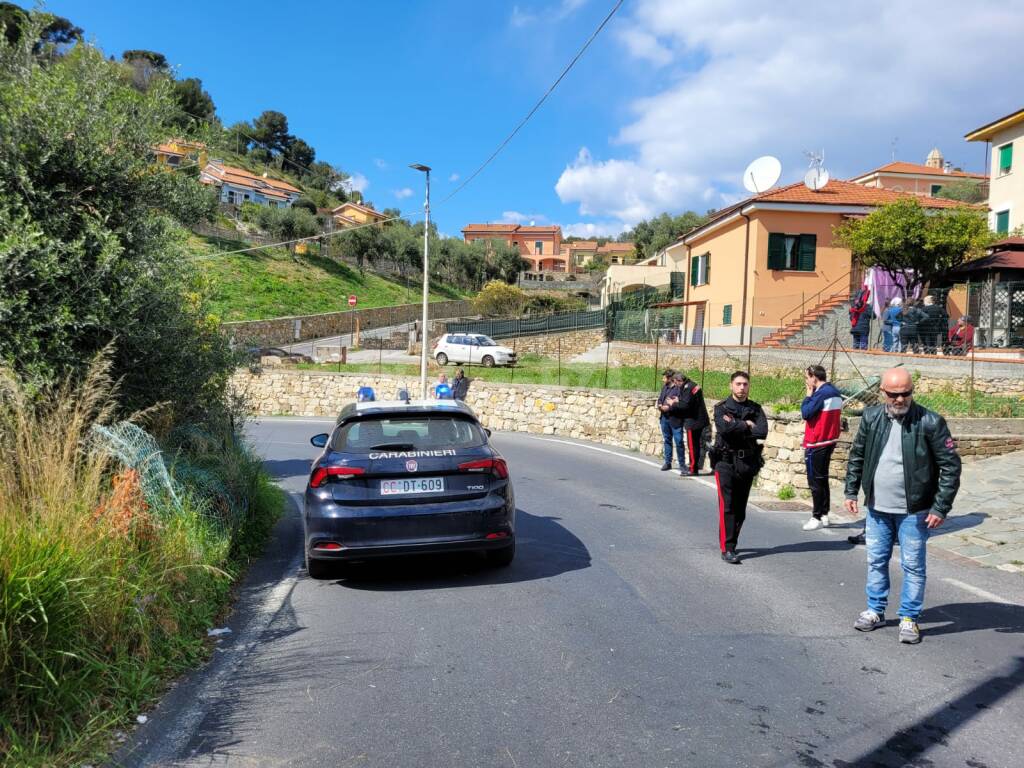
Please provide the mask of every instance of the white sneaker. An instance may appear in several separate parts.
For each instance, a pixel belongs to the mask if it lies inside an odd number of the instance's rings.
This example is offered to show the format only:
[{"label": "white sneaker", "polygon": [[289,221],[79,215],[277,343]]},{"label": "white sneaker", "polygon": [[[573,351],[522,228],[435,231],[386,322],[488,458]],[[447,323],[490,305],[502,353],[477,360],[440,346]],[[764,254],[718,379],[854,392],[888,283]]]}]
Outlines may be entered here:
[{"label": "white sneaker", "polygon": [[828,515],[823,515],[820,519],[821,527],[830,527],[830,520]]},{"label": "white sneaker", "polygon": [[822,521],[816,518],[812,517],[803,525],[803,530],[808,531],[816,530],[822,526]]}]

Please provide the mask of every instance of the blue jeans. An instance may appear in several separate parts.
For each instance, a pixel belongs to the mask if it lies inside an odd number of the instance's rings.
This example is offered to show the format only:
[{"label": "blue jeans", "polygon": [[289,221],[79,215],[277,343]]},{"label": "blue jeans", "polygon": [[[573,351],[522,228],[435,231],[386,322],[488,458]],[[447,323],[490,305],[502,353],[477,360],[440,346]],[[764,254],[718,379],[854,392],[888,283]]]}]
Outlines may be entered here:
[{"label": "blue jeans", "polygon": [[676,454],[680,468],[684,467],[685,461],[685,456],[683,444],[684,435],[684,431],[683,427],[673,428],[670,423],[668,418],[664,417],[660,417],[660,422],[663,438],[663,450],[664,462],[671,465],[673,456],[673,444],[674,442]]},{"label": "blue jeans", "polygon": [[866,542],[868,569],[866,589],[867,607],[879,615],[883,615],[887,606],[890,587],[889,565],[894,545],[898,539],[900,547],[900,561],[903,572],[903,579],[900,601],[899,616],[917,620],[922,610],[926,583],[926,544],[930,533],[926,524],[927,512],[912,514],[894,514],[882,512],[869,508],[866,521]]}]

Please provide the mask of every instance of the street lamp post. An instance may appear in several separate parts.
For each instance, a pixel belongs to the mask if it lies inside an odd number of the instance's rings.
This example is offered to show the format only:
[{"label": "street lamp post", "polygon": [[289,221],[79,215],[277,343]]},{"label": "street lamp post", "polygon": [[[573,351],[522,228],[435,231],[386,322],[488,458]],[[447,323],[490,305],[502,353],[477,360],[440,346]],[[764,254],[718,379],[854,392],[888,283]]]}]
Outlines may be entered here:
[{"label": "street lamp post", "polygon": [[422,314],[422,331],[420,371],[421,387],[421,399],[427,399],[427,360],[428,326],[429,274],[429,235],[430,213],[430,174],[431,168],[422,164],[411,164],[410,168],[425,173],[425,183],[426,189],[424,206],[425,216],[424,241],[423,273]]}]

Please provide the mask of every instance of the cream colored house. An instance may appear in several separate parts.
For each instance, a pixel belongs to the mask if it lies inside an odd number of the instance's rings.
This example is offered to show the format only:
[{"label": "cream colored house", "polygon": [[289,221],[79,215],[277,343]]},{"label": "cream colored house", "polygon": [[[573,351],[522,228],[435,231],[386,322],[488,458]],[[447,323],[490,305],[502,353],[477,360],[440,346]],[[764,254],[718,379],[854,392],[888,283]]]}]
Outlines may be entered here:
[{"label": "cream colored house", "polygon": [[964,137],[968,141],[986,141],[991,147],[989,173],[989,194],[988,198],[990,226],[996,233],[1005,234],[1024,225],[1024,108],[970,132]]},{"label": "cream colored house", "polygon": [[[846,181],[833,180],[817,192],[797,183],[756,195],[713,215],[708,221],[666,248],[665,267],[650,267],[687,273],[684,301],[700,303],[686,307],[684,315],[685,343],[735,345],[758,341],[815,306],[836,297],[847,298],[860,281],[849,251],[833,243],[833,228],[851,217],[863,217],[880,206],[912,195]],[[960,204],[951,200],[920,196],[921,205],[927,208],[950,208]]]},{"label": "cream colored house", "polygon": [[938,148],[933,148],[929,154],[924,164],[920,164],[901,161],[894,161],[862,175],[849,180],[865,186],[888,189],[898,192],[907,192],[928,197],[936,196],[945,185],[955,181],[969,182],[984,186],[987,182],[987,176],[953,169],[945,160]]}]

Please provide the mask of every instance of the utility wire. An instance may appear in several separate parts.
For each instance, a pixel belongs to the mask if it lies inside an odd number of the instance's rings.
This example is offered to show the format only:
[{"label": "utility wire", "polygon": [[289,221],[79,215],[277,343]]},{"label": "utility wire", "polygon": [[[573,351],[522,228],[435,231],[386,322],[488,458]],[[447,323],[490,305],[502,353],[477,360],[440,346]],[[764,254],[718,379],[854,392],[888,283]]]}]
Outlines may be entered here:
[{"label": "utility wire", "polygon": [[463,189],[492,162],[505,147],[526,124],[539,109],[569,72],[623,4],[624,0],[618,0],[607,15],[564,69],[558,77],[534,106],[497,148],[482,164],[453,191],[438,204],[444,205]]}]

